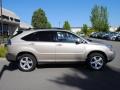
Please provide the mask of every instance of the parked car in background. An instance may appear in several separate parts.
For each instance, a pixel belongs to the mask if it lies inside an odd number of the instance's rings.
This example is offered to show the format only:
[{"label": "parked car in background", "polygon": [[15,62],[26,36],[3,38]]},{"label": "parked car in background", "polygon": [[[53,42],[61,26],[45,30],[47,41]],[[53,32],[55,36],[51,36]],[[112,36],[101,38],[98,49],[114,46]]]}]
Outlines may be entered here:
[{"label": "parked car in background", "polygon": [[80,33],[79,36],[84,37],[86,35],[84,33]]},{"label": "parked car in background", "polygon": [[117,37],[120,36],[120,33],[116,33],[118,32],[114,33],[113,34],[110,39],[111,40],[116,40]]},{"label": "parked car in background", "polygon": [[90,37],[95,38],[97,37],[97,32],[94,32],[90,34]]},{"label": "parked car in background", "polygon": [[118,35],[115,39],[116,41],[120,41],[120,35]]},{"label": "parked car in background", "polygon": [[120,33],[118,32],[95,32],[91,34],[90,37],[99,39],[112,40],[114,41],[119,39]]},{"label": "parked car in background", "polygon": [[108,39],[109,37],[109,33],[105,33],[102,35],[102,39]]}]

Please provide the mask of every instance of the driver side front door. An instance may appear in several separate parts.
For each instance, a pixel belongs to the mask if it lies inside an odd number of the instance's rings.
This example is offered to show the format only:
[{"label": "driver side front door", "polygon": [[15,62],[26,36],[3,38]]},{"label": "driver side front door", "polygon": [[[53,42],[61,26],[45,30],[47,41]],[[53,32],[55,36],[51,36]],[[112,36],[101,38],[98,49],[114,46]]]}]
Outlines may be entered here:
[{"label": "driver side front door", "polygon": [[56,51],[55,49],[56,53],[55,58],[56,56],[56,62],[61,62],[66,61],[67,62],[74,61],[78,61],[82,60],[83,56],[85,51],[84,44],[76,44],[75,41],[76,43],[76,39],[80,38],[75,35],[71,33],[63,31],[58,31],[57,34]]}]

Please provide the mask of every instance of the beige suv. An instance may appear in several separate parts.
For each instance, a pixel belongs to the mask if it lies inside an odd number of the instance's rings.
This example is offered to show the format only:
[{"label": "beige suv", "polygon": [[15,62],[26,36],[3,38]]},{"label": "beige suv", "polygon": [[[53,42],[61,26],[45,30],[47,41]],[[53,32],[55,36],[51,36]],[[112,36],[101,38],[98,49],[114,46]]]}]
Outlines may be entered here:
[{"label": "beige suv", "polygon": [[34,30],[26,31],[19,33],[14,36],[8,41],[8,46],[7,44],[8,49],[8,53],[6,57],[8,61],[16,61],[18,64],[19,69],[23,71],[30,71],[34,70],[39,61],[39,63],[40,63],[67,62],[74,62],[85,61],[90,68],[94,70],[98,70],[102,69],[105,64],[110,61],[114,59],[114,53],[112,49],[112,46],[108,45],[101,44],[97,43],[89,42],[89,41],[70,32],[63,30],[55,30],[49,29],[51,30],[44,29],[46,30]]}]

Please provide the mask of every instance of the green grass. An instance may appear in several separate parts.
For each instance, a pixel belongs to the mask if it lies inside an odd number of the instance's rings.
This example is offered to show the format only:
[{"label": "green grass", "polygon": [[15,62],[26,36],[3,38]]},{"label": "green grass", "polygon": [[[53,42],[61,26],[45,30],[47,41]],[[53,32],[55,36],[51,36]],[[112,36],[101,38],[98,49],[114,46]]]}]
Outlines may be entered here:
[{"label": "green grass", "polygon": [[7,48],[3,46],[0,46],[0,57],[3,57],[1,58],[5,57],[7,52]]}]

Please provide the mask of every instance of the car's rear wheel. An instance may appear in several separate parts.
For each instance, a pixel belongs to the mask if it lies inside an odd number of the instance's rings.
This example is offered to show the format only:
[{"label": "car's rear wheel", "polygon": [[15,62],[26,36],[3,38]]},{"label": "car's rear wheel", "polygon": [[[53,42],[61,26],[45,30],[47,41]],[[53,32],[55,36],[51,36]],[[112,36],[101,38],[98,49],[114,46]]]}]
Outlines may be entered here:
[{"label": "car's rear wheel", "polygon": [[104,67],[106,59],[104,55],[100,53],[93,53],[89,55],[87,61],[87,63],[90,69],[95,70],[100,70]]},{"label": "car's rear wheel", "polygon": [[21,71],[29,72],[30,71],[34,70],[36,67],[37,62],[34,56],[29,54],[24,54],[18,57],[19,62],[18,60],[18,66]]}]

